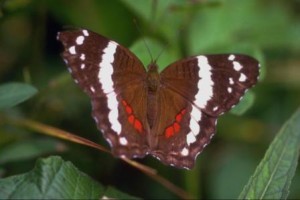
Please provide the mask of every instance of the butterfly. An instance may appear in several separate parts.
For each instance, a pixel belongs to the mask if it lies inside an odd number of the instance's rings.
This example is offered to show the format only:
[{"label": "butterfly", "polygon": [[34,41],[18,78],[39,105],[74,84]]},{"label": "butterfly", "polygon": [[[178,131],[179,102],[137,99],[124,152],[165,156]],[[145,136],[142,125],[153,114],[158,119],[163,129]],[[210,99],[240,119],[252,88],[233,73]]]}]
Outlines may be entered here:
[{"label": "butterfly", "polygon": [[92,115],[98,127],[111,147],[113,154],[118,157],[135,158],[140,158],[150,154],[165,164],[181,168],[192,169],[197,156],[210,141],[215,132],[218,116],[229,110],[237,104],[246,91],[256,83],[259,75],[259,64],[257,60],[247,55],[235,54],[201,55],[189,57],[172,63],[159,73],[157,64],[153,61],[145,68],[142,63],[130,50],[111,40],[101,35],[86,29],[60,31],[56,37],[65,46],[62,56],[74,80],[91,99],[92,107]]}]

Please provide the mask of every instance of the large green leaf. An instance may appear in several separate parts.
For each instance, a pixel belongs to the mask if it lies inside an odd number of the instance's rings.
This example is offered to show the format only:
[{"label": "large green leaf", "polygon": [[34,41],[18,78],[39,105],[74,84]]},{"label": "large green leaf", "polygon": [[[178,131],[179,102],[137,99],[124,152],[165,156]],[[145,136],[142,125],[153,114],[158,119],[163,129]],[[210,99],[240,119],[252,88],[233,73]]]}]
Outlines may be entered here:
[{"label": "large green leaf", "polygon": [[[189,40],[189,46],[192,54],[201,52],[204,53],[214,53],[219,50],[223,50],[224,47],[240,45],[245,43],[262,46],[266,48],[281,49],[286,47],[290,48],[297,45],[299,46],[299,37],[294,33],[300,31],[295,29],[296,24],[289,17],[288,9],[282,9],[283,5],[281,1],[277,1],[272,4],[265,4],[258,1],[251,1],[230,0],[226,1],[220,1],[219,5],[215,7],[209,6],[204,7],[195,15],[193,23],[190,27],[190,37],[186,38]],[[276,34],[272,33],[276,30]],[[261,34],[263,30],[264,34]]]},{"label": "large green leaf", "polygon": [[286,199],[289,191],[290,184],[295,172],[299,156],[300,144],[300,110],[298,110],[286,123],[282,128],[270,146],[266,153],[264,157],[258,166],[255,172],[241,193],[238,199]]},{"label": "large green leaf", "polygon": [[10,162],[15,162],[23,160],[35,158],[39,156],[59,151],[64,149],[65,148],[62,143],[59,142],[53,139],[48,139],[42,138],[44,139],[31,139],[16,141],[10,144],[5,145],[4,147],[0,147],[0,165]]},{"label": "large green leaf", "polygon": [[157,38],[163,39],[169,44],[172,49],[179,51],[179,47],[184,37],[186,36],[182,33],[185,32],[185,28],[187,25],[188,17],[190,16],[188,12],[184,9],[184,5],[191,5],[185,1],[179,0],[174,0],[152,1],[139,1],[125,0],[121,0],[124,4],[128,6],[138,16],[147,24],[147,33],[150,35],[160,36]]},{"label": "large green leaf", "polygon": [[27,173],[20,175],[10,177],[0,180],[0,199],[97,199],[108,198],[106,199],[115,198],[131,199],[135,198],[109,187],[107,189],[80,171],[70,162],[63,161],[60,157],[54,156],[52,157],[38,160],[34,169]]},{"label": "large green leaf", "polygon": [[14,106],[28,99],[37,93],[37,89],[30,85],[22,83],[6,83],[8,84],[1,85],[0,88],[0,109],[9,108]]}]

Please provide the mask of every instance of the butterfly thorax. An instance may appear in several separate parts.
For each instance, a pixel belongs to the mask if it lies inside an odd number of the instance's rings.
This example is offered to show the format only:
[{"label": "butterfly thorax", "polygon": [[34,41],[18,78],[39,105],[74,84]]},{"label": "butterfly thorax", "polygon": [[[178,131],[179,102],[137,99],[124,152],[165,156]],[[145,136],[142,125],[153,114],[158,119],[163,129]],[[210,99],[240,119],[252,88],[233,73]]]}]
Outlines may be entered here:
[{"label": "butterfly thorax", "polygon": [[154,63],[149,64],[148,67],[147,82],[148,90],[152,92],[156,92],[158,87],[160,83],[160,76],[158,72],[158,68],[157,64],[153,62]]}]

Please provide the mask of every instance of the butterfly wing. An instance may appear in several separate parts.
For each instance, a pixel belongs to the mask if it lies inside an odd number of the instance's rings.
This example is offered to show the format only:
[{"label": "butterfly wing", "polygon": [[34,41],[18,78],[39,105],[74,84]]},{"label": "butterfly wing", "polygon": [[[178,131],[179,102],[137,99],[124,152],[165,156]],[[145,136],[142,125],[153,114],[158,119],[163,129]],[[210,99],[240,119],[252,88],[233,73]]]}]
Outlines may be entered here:
[{"label": "butterfly wing", "polygon": [[65,49],[62,56],[71,74],[76,82],[92,100],[92,114],[96,122],[98,129],[102,131],[106,139],[110,143],[113,152],[116,156],[135,157],[142,157],[147,154],[148,148],[145,135],[148,129],[146,120],[146,91],[144,86],[146,75],[145,69],[139,59],[128,50],[116,43],[94,32],[82,29],[83,30],[66,31],[58,33],[58,38],[63,44]]},{"label": "butterfly wing", "polygon": [[156,149],[150,152],[156,157],[166,164],[173,165],[180,168],[192,168],[197,156],[210,141],[215,132],[216,128],[217,117],[224,112],[228,111],[231,107],[237,104],[247,89],[251,87],[256,83],[259,72],[259,65],[257,61],[251,57],[243,55],[235,55],[212,55],[193,57],[176,62],[167,67],[161,74],[161,86],[158,105],[160,105],[161,119],[166,119],[160,121],[155,128],[158,133],[155,137],[158,137]]}]

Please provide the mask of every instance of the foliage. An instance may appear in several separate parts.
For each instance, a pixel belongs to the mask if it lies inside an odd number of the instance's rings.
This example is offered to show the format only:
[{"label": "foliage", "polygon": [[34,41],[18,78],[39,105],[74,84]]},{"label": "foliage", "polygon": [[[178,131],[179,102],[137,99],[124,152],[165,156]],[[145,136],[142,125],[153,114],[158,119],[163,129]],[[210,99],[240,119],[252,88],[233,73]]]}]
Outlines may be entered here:
[{"label": "foliage", "polygon": [[269,147],[264,157],[261,162],[258,166],[254,174],[250,179],[248,183],[240,195],[239,199],[285,199],[288,197],[289,189],[291,182],[293,176],[294,176],[299,157],[300,143],[300,111],[299,109],[283,127]]},{"label": "foliage", "polygon": [[12,107],[28,99],[36,93],[37,91],[35,88],[29,85],[20,83],[8,83],[1,86],[0,87],[0,109],[3,108],[7,108]]},{"label": "foliage", "polygon": [[64,162],[60,157],[51,157],[46,159],[39,159],[36,164],[35,168],[31,171],[27,173],[3,179],[0,182],[0,198],[3,199],[71,199],[91,199],[116,198],[137,199],[133,197],[122,193],[110,187],[106,188],[78,170],[71,162]]}]

